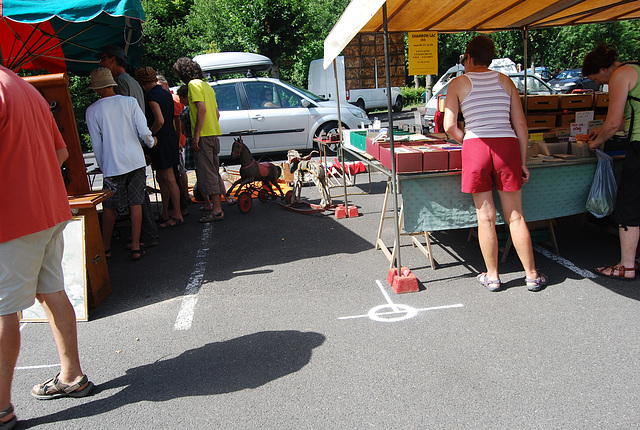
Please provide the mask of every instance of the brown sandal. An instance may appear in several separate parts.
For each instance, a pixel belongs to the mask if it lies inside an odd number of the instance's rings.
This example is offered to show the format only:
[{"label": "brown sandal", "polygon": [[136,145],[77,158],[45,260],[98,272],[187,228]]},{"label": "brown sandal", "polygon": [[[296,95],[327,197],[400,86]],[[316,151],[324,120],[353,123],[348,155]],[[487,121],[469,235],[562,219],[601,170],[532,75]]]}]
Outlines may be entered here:
[{"label": "brown sandal", "polygon": [[67,385],[60,382],[58,378],[59,374],[55,377],[33,388],[31,392],[31,395],[41,400],[53,399],[63,397],[73,397],[78,398],[87,396],[94,390],[94,384],[88,380],[87,376],[84,374],[80,381],[71,385]]},{"label": "brown sandal", "polygon": [[[596,268],[596,271],[599,275],[620,280],[631,281],[635,280],[635,269],[631,269],[621,265],[611,265],[613,266],[602,267]],[[632,277],[627,277],[624,275],[628,272],[633,272],[634,276]],[[607,270],[611,271],[608,274],[603,272]]]}]

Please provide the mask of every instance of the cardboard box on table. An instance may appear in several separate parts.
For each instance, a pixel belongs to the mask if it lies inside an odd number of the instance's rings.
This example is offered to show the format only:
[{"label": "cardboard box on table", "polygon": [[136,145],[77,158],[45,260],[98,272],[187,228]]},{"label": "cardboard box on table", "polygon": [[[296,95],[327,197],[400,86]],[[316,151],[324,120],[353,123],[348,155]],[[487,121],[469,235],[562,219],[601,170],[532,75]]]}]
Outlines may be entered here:
[{"label": "cardboard box on table", "polygon": [[420,152],[422,159],[422,171],[425,172],[448,171],[449,167],[449,152],[435,145],[421,145],[411,147]]},{"label": "cardboard box on table", "polygon": [[595,103],[594,107],[597,108],[608,108],[609,102],[609,94],[605,92],[596,92],[595,97]]},{"label": "cardboard box on table", "polygon": [[[423,171],[423,159],[422,152],[413,147],[402,145],[394,145],[396,170],[397,173],[414,173]],[[379,159],[382,165],[390,169],[392,167],[390,143],[384,143],[379,145],[380,157]]]}]

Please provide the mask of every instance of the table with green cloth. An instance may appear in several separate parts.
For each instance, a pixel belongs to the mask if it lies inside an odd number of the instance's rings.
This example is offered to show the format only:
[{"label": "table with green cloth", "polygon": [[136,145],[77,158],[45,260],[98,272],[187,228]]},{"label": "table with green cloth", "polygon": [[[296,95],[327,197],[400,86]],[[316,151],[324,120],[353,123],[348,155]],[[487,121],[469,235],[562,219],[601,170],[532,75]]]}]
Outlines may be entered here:
[{"label": "table with green cloth", "polygon": [[[404,213],[403,231],[410,233],[468,228],[477,226],[476,214],[471,194],[461,193],[461,172],[451,172],[397,174]],[[586,203],[598,162],[596,156],[571,160],[546,161],[528,165],[531,174],[529,182],[522,187],[523,211],[528,222],[557,218],[586,212]],[[345,144],[343,148],[351,155],[367,162],[378,170],[391,176],[391,172],[376,161],[366,158],[362,152]],[[500,211],[499,200],[496,195],[495,201],[498,210],[497,223],[504,224]]]}]

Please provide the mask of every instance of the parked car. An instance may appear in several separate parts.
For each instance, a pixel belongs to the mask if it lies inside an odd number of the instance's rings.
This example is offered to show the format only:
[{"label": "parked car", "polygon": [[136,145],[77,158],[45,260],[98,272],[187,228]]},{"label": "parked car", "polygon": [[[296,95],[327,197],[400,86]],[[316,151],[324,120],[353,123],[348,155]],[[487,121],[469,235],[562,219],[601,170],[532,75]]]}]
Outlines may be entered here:
[{"label": "parked car", "polygon": [[[338,107],[336,101],[328,101],[315,94],[274,78],[255,77],[258,73],[268,71],[272,64],[270,59],[259,54],[242,52],[221,52],[195,56],[194,60],[199,64],[206,75],[219,77],[239,73],[248,76],[244,78],[218,80],[210,83],[216,93],[216,98],[220,114],[219,120],[222,134],[220,138],[220,156],[225,157],[230,155],[234,137],[242,132],[243,141],[253,154],[284,151],[291,149],[310,150],[317,146],[313,140],[324,132],[328,134],[338,128]],[[369,126],[371,122],[363,110],[343,102],[340,106],[340,118],[344,128],[350,129]],[[326,149],[331,152],[335,151],[337,145],[329,145]]]},{"label": "parked car", "polygon": [[[244,141],[253,154],[280,151],[313,149],[316,145],[313,139],[323,134],[338,130],[338,110],[336,101],[328,101],[312,93],[277,79],[256,77],[224,80],[209,83],[215,90],[218,107],[220,111],[220,124],[222,133],[220,155],[225,156],[230,155],[234,136],[240,131],[250,130],[242,136]],[[350,129],[358,128],[372,124],[367,115],[361,108],[345,103],[340,106],[341,119],[344,127]],[[336,145],[326,148],[330,151],[335,151]]]},{"label": "parked car", "polygon": [[[432,131],[434,124],[433,122],[438,105],[438,96],[445,96],[448,88],[448,82],[443,88],[428,101],[425,107],[425,113],[423,119],[423,125]],[[527,75],[527,95],[549,95],[557,92],[538,77],[531,75]],[[507,76],[509,76],[514,83],[520,94],[524,94],[524,73],[508,73]]]},{"label": "parked car", "polygon": [[571,69],[560,72],[555,78],[550,80],[548,83],[557,93],[570,93],[576,89],[591,89],[595,91],[599,90],[599,85],[595,82],[582,75],[581,69]]}]

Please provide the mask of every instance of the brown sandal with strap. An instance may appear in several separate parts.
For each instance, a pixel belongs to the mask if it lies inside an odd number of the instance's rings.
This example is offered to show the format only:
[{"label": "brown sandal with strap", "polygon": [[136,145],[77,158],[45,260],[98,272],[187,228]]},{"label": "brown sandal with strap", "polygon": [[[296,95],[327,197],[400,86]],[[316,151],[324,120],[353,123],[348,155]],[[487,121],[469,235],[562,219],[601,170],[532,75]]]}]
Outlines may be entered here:
[{"label": "brown sandal with strap", "polygon": [[87,396],[94,390],[94,384],[88,380],[87,376],[84,374],[80,381],[71,385],[67,385],[59,381],[59,372],[55,377],[33,388],[30,394],[40,400],[45,400],[66,397],[71,397],[78,398]]},{"label": "brown sandal with strap", "polygon": [[[621,265],[613,265],[605,267],[600,267],[595,269],[598,274],[602,276],[620,280],[631,281],[635,280],[635,269],[626,268],[625,266]],[[627,277],[624,275],[628,272],[633,272],[634,277]],[[609,273],[603,273],[607,270],[609,270]]]}]

